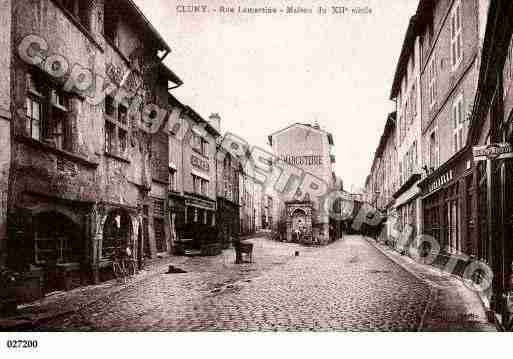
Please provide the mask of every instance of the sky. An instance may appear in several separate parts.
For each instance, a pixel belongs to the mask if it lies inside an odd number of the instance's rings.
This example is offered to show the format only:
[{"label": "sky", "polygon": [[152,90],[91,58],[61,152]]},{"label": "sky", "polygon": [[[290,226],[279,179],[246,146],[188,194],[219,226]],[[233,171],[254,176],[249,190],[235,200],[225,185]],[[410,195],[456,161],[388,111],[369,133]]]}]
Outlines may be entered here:
[{"label": "sky", "polygon": [[[222,132],[232,132],[244,138],[251,144],[269,149],[266,136],[295,122],[319,124],[334,135],[336,160],[335,173],[342,178],[346,190],[361,188],[370,170],[375,150],[384,127],[387,114],[396,108],[389,97],[396,66],[410,17],[415,13],[418,0],[337,0],[326,1],[300,0],[295,1],[217,0],[134,0],[173,50],[164,61],[184,82],[182,86],[171,91],[181,102],[193,108],[206,119],[212,113],[220,113]],[[238,7],[277,7],[296,6],[313,9],[313,14],[237,14]],[[372,10],[370,14],[354,14],[350,11],[341,15],[332,13],[331,5]],[[180,6],[207,5],[209,13],[179,13]],[[235,13],[220,13],[220,6],[235,8]],[[316,13],[320,5],[327,9],[326,16]]]}]

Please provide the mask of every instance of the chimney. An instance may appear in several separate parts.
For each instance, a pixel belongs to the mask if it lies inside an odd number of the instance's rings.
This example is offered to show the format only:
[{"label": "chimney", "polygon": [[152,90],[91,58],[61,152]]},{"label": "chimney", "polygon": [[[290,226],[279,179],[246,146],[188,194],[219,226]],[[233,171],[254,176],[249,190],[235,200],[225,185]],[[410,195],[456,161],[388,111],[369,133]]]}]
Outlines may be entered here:
[{"label": "chimney", "polygon": [[319,125],[318,121],[315,121],[313,125],[313,128],[318,129],[320,129],[320,125]]},{"label": "chimney", "polygon": [[209,117],[209,124],[219,132],[221,132],[221,125],[220,127],[221,118],[218,113],[212,113]]}]

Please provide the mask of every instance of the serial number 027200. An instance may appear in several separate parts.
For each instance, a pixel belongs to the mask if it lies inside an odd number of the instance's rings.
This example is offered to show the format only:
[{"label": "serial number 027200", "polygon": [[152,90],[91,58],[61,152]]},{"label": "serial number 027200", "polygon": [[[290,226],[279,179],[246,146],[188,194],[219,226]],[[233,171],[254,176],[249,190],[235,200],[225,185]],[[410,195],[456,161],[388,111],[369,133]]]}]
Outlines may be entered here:
[{"label": "serial number 027200", "polygon": [[36,340],[7,340],[6,344],[7,348],[16,349],[34,349],[38,347],[38,341]]}]

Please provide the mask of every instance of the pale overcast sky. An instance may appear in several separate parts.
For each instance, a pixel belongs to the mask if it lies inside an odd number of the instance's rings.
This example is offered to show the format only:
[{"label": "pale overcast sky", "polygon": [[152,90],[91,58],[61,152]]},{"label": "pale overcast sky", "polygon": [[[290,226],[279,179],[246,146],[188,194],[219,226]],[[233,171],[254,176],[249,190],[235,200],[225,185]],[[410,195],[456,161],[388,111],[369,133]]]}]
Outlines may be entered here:
[{"label": "pale overcast sky", "polygon": [[[391,84],[409,19],[415,12],[419,0],[400,0],[266,1],[219,0],[191,1],[159,0],[136,0],[136,2],[168,43],[172,50],[165,62],[184,82],[183,86],[172,91],[176,97],[206,118],[214,111],[222,116],[222,131],[231,131],[245,138],[251,144],[265,146],[267,135],[294,122],[313,123],[316,119],[323,128],[333,133],[335,141],[336,173],[343,178],[346,189],[351,190],[351,184],[362,188],[385,123],[386,115],[395,108],[389,98]],[[373,12],[368,15],[332,15],[328,7],[328,15],[308,14],[285,15],[219,14],[219,7],[257,7],[270,6],[279,8],[289,5],[300,6],[317,10],[318,6],[342,5],[348,7],[369,7]],[[177,5],[208,5],[211,12],[204,14],[178,13]]]}]

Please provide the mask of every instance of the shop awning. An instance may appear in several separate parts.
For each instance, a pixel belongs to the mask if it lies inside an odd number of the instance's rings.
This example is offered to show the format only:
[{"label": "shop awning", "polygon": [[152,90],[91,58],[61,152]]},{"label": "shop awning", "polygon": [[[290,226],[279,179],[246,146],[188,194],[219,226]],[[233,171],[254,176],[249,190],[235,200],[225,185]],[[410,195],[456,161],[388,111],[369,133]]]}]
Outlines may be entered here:
[{"label": "shop awning", "polygon": [[421,189],[417,186],[418,182],[414,184],[410,187],[410,188],[406,190],[397,198],[393,207],[394,208],[398,208],[407,203],[412,199],[419,195],[421,191]]}]

